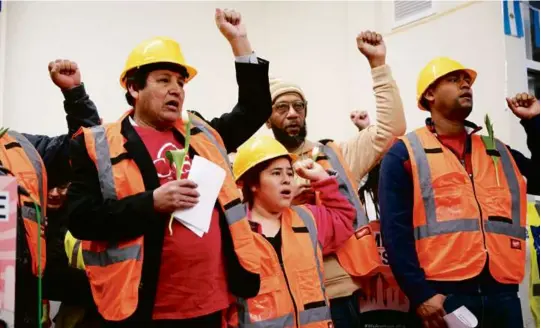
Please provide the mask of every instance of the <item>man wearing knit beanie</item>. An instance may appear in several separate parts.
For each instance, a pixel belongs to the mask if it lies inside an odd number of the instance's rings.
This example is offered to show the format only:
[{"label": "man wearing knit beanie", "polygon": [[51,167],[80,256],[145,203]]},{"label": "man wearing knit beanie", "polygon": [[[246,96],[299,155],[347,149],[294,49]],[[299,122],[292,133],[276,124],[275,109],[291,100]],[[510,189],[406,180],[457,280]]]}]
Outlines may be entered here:
[{"label": "man wearing knit beanie", "polygon": [[[354,137],[344,142],[328,143],[326,149],[332,148],[338,150],[340,159],[336,168],[333,163],[332,167],[340,176],[344,169],[351,172],[352,180],[348,187],[357,185],[360,181],[381,158],[396,137],[404,134],[406,127],[402,103],[397,86],[392,77],[390,68],[385,64],[386,48],[381,35],[369,31],[359,33],[356,40],[358,49],[367,59],[371,67],[377,110],[376,123],[358,132]],[[272,115],[265,125],[273,131],[275,138],[283,144],[289,151],[302,157],[313,156],[312,150],[317,146],[321,149],[322,144],[306,140],[307,132],[306,122],[307,102],[304,92],[298,85],[275,78],[270,80],[270,89],[273,107]],[[331,302],[331,315],[336,328],[360,327],[362,319],[359,314],[358,299],[362,281],[347,272],[355,271],[352,267],[363,264],[346,262],[340,253],[347,250],[341,249],[335,254],[327,255],[324,260],[324,266],[326,290]],[[296,180],[295,204],[313,203],[316,201],[316,196],[307,182]],[[346,190],[351,202],[360,204],[356,190]],[[360,208],[357,210],[358,214],[365,211]],[[331,158],[327,163],[332,163]]]}]

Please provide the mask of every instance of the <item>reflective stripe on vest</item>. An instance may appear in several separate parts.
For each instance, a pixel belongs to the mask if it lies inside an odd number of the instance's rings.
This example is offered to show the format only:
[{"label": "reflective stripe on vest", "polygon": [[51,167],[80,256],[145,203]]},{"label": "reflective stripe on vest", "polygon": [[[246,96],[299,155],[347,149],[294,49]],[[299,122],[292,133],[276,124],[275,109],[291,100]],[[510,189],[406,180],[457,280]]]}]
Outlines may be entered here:
[{"label": "reflective stripe on vest", "polygon": [[[232,174],[231,168],[232,168],[227,151],[216,139],[212,132],[208,130],[205,124],[195,115],[191,115],[191,120],[194,126],[199,129],[218,150],[227,164],[227,166]],[[246,204],[240,202],[230,207],[224,206],[224,213],[227,223],[231,225],[242,219],[246,217],[247,213]]]},{"label": "reflective stripe on vest", "polygon": [[355,208],[356,212],[356,218],[354,222],[354,232],[361,227],[368,224],[368,219],[365,212],[363,205],[361,203],[356,190],[354,189],[349,180],[345,170],[342,165],[338,157],[338,156],[332,148],[326,145],[321,144],[322,150],[327,157],[330,163],[332,168],[337,171],[337,181],[338,179],[340,193],[346,197]]},{"label": "reflective stripe on vest", "polygon": [[97,170],[102,194],[104,200],[116,200],[117,198],[116,190],[112,170],[112,163],[111,161],[109,147],[104,126],[101,125],[90,128],[95,140],[95,146]]},{"label": "reflective stripe on vest", "polygon": [[123,248],[118,248],[116,245],[108,248],[104,251],[96,252],[83,249],[83,260],[86,266],[99,266],[103,267],[122,262],[129,260],[140,260],[141,256],[141,244],[136,244]]},{"label": "reflective stripe on vest", "polygon": [[[430,168],[427,156],[419,138],[415,132],[411,132],[406,135],[412,149],[415,161],[417,165],[417,173],[419,177],[419,183],[425,211],[426,215],[426,225],[415,227],[414,232],[415,239],[418,240],[443,234],[457,232],[480,231],[479,218],[470,218],[454,219],[450,221],[438,222],[436,216],[436,208]],[[501,156],[500,158],[510,190],[512,198],[512,226],[506,223],[494,221],[484,221],[484,227],[487,232],[506,235],[512,237],[524,240],[526,235],[526,229],[520,226],[520,193],[519,186],[506,146],[496,139],[497,149]]]},{"label": "reflective stripe on vest", "polygon": [[216,139],[214,135],[209,131],[205,125],[200,119],[200,118],[195,115],[190,115],[192,124],[205,134],[207,138],[211,141],[212,144],[216,146],[225,160],[225,162],[229,165],[227,165],[230,169],[231,173],[233,174],[231,169],[232,167],[228,156],[227,151]]},{"label": "reflective stripe on vest", "polygon": [[[292,313],[276,318],[256,322],[252,323],[248,311],[248,305],[246,299],[241,298],[237,298],[238,308],[239,327],[255,328],[289,327],[294,325],[294,317]],[[299,206],[293,206],[292,208],[301,219],[306,227],[308,231],[314,253],[319,279],[319,283],[321,287],[322,295],[326,295],[324,283],[323,270],[318,254],[318,249],[319,245],[315,223],[311,216],[306,210]],[[331,314],[327,299],[325,301],[326,305],[319,307],[300,311],[298,319],[300,326],[323,321],[331,320]]]},{"label": "reflective stripe on vest", "polygon": [[25,153],[35,170],[38,180],[39,195],[40,199],[38,200],[40,206],[45,204],[45,199],[43,181],[42,161],[39,154],[35,148],[28,140],[28,139],[21,134],[15,131],[9,131],[7,133],[18,142],[23,149]]},{"label": "reflective stripe on vest", "polygon": [[508,184],[512,201],[511,206],[512,226],[505,222],[493,221],[489,221],[485,222],[485,229],[487,232],[505,235],[524,240],[526,239],[527,232],[526,227],[521,227],[521,201],[519,184],[507,148],[503,143],[496,139],[496,148],[500,154],[500,158],[505,176]]},{"label": "reflective stripe on vest", "polygon": [[81,242],[82,241],[77,239],[74,244],[73,246],[73,250],[72,250],[70,266],[74,268],[77,268],[78,264],[78,253],[80,248]]},{"label": "reflective stripe on vest", "polygon": [[[37,223],[37,213],[35,208],[30,206],[23,205],[22,207],[21,205],[21,213],[24,218],[32,221]],[[41,206],[38,206],[38,210],[40,207]],[[39,222],[42,223],[44,222]]]}]

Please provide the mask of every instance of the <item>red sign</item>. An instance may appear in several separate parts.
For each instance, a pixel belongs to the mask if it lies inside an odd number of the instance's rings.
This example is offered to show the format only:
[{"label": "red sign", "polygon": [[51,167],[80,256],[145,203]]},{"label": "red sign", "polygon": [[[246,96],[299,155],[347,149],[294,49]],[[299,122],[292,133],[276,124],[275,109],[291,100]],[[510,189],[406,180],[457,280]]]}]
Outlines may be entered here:
[{"label": "red sign", "polygon": [[15,177],[4,176],[0,176],[0,319],[6,322],[10,328],[14,323],[15,293],[15,278],[16,256],[16,226],[17,210],[17,183]]}]

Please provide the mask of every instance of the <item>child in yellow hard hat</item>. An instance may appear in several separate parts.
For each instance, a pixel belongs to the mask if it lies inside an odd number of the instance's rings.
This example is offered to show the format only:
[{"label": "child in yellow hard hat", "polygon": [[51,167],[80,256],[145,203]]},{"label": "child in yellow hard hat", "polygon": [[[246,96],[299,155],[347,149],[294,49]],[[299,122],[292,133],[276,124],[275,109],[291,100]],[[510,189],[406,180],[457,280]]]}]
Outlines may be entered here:
[{"label": "child in yellow hard hat", "polygon": [[[236,327],[256,323],[274,327],[298,326],[327,327],[332,324],[329,303],[325,291],[323,275],[323,254],[333,253],[353,234],[352,223],[355,217],[355,210],[345,197],[340,194],[338,180],[311,159],[304,159],[292,164],[297,157],[288,153],[285,147],[273,138],[265,136],[251,138],[238,149],[233,166],[233,170],[237,183],[242,189],[257,247],[261,256],[261,286],[257,296],[247,299],[237,298],[235,305],[231,306],[228,316],[229,325]],[[311,182],[312,187],[321,194],[322,205],[291,206],[293,198],[293,181],[295,173]]]}]

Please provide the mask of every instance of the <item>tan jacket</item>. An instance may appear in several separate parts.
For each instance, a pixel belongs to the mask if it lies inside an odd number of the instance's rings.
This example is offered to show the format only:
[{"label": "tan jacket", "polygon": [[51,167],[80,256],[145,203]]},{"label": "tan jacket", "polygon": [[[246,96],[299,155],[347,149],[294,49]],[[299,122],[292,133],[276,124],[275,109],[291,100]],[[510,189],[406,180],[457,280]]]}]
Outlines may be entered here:
[{"label": "tan jacket", "polygon": [[[349,140],[337,143],[342,151],[344,158],[358,183],[380,160],[384,154],[391,145],[395,138],[404,134],[406,130],[406,124],[402,101],[396,84],[393,79],[390,67],[386,65],[372,69],[373,87],[376,99],[376,123],[359,132]],[[360,283],[357,282],[341,268],[335,256],[331,255],[324,258],[324,267],[327,293],[330,299],[348,296],[360,288]],[[310,153],[316,143],[306,140],[294,153],[298,155]]]}]

